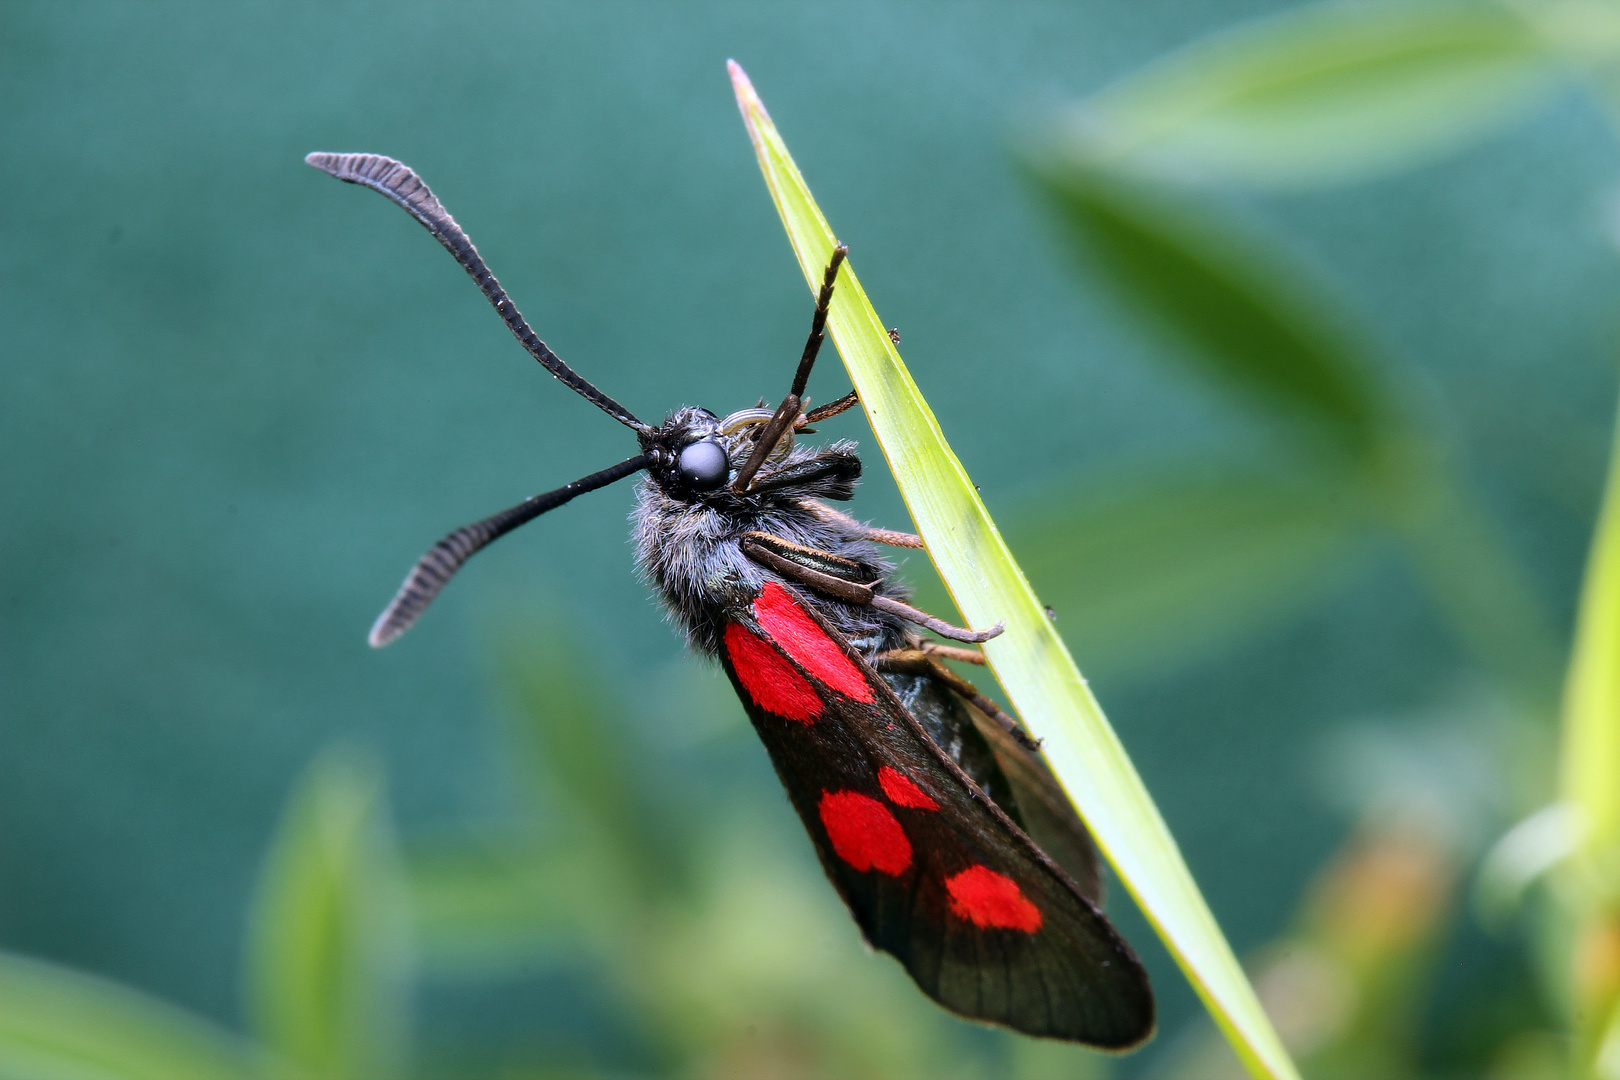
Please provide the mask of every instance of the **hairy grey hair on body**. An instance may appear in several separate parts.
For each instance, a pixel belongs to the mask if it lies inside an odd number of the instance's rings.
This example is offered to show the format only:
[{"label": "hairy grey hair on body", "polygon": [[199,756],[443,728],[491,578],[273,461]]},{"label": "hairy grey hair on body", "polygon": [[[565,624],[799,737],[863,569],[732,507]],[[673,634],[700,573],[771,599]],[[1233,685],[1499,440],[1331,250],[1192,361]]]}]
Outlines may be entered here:
[{"label": "hairy grey hair on body", "polygon": [[[835,516],[816,512],[823,499],[846,500],[852,496],[855,481],[835,478],[770,489],[772,474],[794,471],[820,459],[853,457],[856,443],[840,440],[823,447],[794,446],[759,473],[759,490],[742,495],[725,488],[711,500],[665,489],[654,474],[641,479],[631,517],[636,566],[641,575],[657,592],[667,619],[681,628],[691,649],[717,657],[731,605],[748,602],[773,574],[743,554],[738,543],[745,533],[758,530],[806,547],[836,552],[862,565],[878,595],[906,601],[910,591],[893,579],[894,564],[872,543]],[[907,637],[906,623],[892,615],[869,607],[830,603],[817,608],[844,637],[869,657],[901,645]],[[728,457],[739,464],[752,444],[744,432],[724,439]],[[692,408],[672,415],[665,425],[682,421],[704,427],[713,415]]]}]

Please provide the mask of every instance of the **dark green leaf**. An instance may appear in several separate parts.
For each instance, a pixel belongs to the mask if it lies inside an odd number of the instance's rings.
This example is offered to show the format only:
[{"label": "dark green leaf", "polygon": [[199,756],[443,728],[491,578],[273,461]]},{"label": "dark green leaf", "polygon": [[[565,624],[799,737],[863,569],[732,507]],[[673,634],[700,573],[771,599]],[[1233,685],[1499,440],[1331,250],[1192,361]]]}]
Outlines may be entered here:
[{"label": "dark green leaf", "polygon": [[1255,237],[1216,223],[1217,212],[1101,169],[1068,164],[1037,166],[1036,175],[1051,195],[1071,235],[1109,284],[1153,327],[1170,335],[1206,373],[1359,456],[1367,454],[1396,411],[1385,389],[1372,377],[1367,347],[1337,313],[1338,305],[1324,288],[1312,288],[1313,275]]}]

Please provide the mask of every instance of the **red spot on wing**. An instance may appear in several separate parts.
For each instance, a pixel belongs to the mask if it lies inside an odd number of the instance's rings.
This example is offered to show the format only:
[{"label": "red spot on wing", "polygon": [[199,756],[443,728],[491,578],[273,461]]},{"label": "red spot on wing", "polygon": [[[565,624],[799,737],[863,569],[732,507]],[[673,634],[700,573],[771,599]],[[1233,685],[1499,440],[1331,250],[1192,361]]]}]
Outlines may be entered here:
[{"label": "red spot on wing", "polygon": [[912,847],[901,826],[890,810],[877,800],[853,791],[823,792],[819,807],[819,814],[837,856],[858,871],[873,869],[892,876],[900,875],[912,864]]},{"label": "red spot on wing", "polygon": [[761,626],[781,648],[809,672],[829,687],[859,702],[869,703],[874,700],[873,690],[860,670],[845,653],[800,606],[786,589],[775,582],[767,582],[753,606],[755,615]]},{"label": "red spot on wing", "polygon": [[822,701],[814,687],[775,649],[738,624],[732,622],[726,626],[724,641],[732,666],[743,688],[759,707],[779,716],[808,724],[822,713]]},{"label": "red spot on wing", "polygon": [[1040,910],[1025,896],[1015,881],[982,865],[975,865],[947,879],[945,883],[949,895],[952,913],[973,923],[976,927],[1010,929],[1032,934],[1041,928],[1043,920]]},{"label": "red spot on wing", "polygon": [[886,796],[896,805],[923,810],[933,811],[939,809],[937,802],[920,789],[912,780],[897,770],[885,765],[879,768],[878,773],[879,784]]}]

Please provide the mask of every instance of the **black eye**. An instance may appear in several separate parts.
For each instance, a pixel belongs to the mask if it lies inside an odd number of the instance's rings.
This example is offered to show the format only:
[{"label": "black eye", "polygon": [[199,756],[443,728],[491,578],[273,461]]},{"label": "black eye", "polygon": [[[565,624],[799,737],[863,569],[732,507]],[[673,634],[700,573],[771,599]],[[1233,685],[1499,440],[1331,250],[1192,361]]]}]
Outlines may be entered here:
[{"label": "black eye", "polygon": [[692,490],[700,492],[711,491],[723,485],[729,476],[729,461],[723,448],[716,442],[706,440],[689,444],[679,452],[677,468],[682,478]]}]

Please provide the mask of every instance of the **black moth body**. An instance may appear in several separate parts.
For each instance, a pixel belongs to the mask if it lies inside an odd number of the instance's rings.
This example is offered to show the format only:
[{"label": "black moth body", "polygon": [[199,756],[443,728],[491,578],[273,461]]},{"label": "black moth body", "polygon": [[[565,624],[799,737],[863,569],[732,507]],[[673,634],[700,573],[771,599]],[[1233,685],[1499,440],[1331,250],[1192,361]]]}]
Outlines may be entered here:
[{"label": "black moth body", "polygon": [[640,453],[624,462],[450,533],[423,556],[372,630],[372,645],[385,645],[410,626],[467,558],[499,536],[582,493],[644,471],[632,517],[637,564],[694,649],[717,659],[728,674],[815,846],[823,867],[870,945],[895,955],[925,994],[964,1017],[1113,1050],[1135,1047],[1153,1033],[1154,1003],[1145,970],[1102,912],[1099,858],[1085,828],[1022,728],[940,660],[984,661],[978,650],[940,644],[919,631],[973,644],[1000,632],[957,629],[909,606],[883,546],[920,547],[918,538],[864,525],[828,504],[851,499],[862,467],[852,442],[810,448],[795,441],[816,423],[857,404],[853,394],[816,410],[801,407],[845,249],[833,253],[791,391],[777,409],[745,408],[722,417],[701,408],[680,407],[657,426],[646,425],[567,366],[533,333],[459,227],[412,171],[393,159],[369,154],[310,154],[308,163],[342,180],[375,189],[413,214],[467,269],[525,348],[555,376],[636,433]]}]

